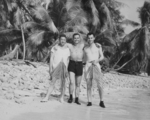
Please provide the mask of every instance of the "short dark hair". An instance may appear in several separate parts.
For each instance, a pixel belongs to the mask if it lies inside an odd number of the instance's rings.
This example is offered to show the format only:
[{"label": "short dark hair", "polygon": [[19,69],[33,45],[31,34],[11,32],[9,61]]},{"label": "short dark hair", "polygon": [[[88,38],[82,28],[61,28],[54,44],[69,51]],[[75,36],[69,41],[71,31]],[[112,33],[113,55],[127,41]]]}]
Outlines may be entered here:
[{"label": "short dark hair", "polygon": [[61,37],[65,37],[67,39],[66,35],[64,34],[60,34],[59,36],[59,40]]},{"label": "short dark hair", "polygon": [[89,32],[87,35],[87,38],[90,34],[91,35],[95,36],[93,32]]},{"label": "short dark hair", "polygon": [[80,36],[80,34],[78,33],[74,33],[73,35],[73,39],[75,35],[76,37],[76,35]]}]

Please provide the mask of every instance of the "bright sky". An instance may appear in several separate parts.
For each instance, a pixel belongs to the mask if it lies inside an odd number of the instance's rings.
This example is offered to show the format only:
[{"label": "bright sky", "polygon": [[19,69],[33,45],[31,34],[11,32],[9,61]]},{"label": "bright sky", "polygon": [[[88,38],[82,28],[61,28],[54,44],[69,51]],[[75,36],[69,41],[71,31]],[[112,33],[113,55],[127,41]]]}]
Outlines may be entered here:
[{"label": "bright sky", "polygon": [[[116,0],[118,1],[126,4],[126,6],[122,7],[120,10],[122,13],[126,18],[140,23],[139,15],[137,11],[138,8],[143,6],[145,0]],[[136,28],[132,28],[134,27],[127,25],[125,30],[126,34],[130,33],[131,31],[135,29]]]}]

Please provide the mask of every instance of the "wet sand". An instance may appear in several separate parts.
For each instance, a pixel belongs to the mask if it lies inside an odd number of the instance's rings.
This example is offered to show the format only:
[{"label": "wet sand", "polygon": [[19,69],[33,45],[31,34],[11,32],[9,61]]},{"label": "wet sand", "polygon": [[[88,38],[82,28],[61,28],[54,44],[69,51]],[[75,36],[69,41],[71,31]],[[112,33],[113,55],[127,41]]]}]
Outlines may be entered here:
[{"label": "wet sand", "polygon": [[[67,100],[67,96],[65,102],[62,104],[58,102],[56,97],[53,97],[49,102],[45,103],[41,103],[39,102],[41,98],[36,98],[34,102],[29,102],[28,104],[24,105],[20,105],[13,103],[9,103],[9,105],[6,101],[0,102],[0,108],[2,115],[0,118],[2,120],[150,120],[150,90],[148,89],[143,90],[141,89],[109,89],[105,90],[105,102],[106,108],[102,108],[98,106],[99,102],[99,99],[98,94],[94,94],[93,97],[93,106],[91,107],[87,107],[86,105],[87,101],[86,96],[81,95],[80,100],[82,104],[83,105],[77,105],[74,103],[70,104],[66,102]],[[7,109],[5,108],[8,107]],[[7,110],[7,115],[6,113]]]}]

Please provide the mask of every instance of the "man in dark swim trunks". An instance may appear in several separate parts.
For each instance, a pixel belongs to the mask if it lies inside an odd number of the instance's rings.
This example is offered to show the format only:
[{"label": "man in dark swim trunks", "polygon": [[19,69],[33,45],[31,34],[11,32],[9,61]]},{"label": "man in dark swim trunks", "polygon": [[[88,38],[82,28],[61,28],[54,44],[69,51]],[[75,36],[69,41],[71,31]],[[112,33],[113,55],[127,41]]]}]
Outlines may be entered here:
[{"label": "man in dark swim trunks", "polygon": [[84,44],[82,40],[81,42],[80,35],[81,34],[75,33],[73,36],[73,40],[74,44],[73,45],[68,43],[67,45],[69,48],[71,53],[70,60],[68,67],[68,70],[70,79],[69,90],[70,96],[68,102],[68,103],[72,103],[73,101],[73,97],[74,85],[75,83],[75,103],[79,105],[80,105],[79,98],[80,85],[82,77],[83,71],[83,65],[82,61],[83,57],[83,52]]}]

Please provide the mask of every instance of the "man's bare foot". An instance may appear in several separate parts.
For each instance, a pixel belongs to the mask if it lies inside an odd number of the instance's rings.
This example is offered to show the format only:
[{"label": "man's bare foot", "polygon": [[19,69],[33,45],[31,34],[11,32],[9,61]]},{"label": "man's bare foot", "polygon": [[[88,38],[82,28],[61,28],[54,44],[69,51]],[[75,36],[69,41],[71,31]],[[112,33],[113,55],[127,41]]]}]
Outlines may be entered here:
[{"label": "man's bare foot", "polygon": [[61,98],[58,100],[62,103],[64,103],[64,99],[62,98]]},{"label": "man's bare foot", "polygon": [[41,102],[48,102],[48,98],[43,98],[45,99],[41,100]]}]

